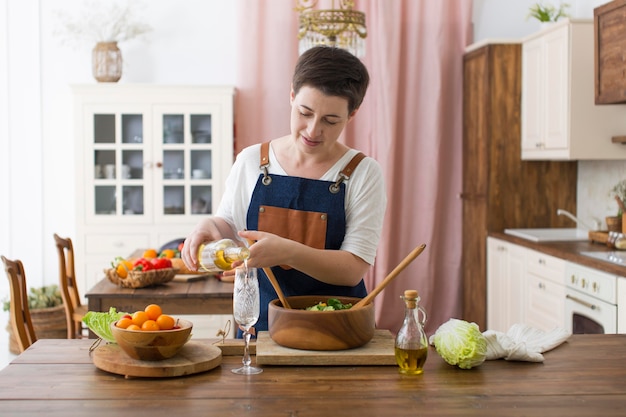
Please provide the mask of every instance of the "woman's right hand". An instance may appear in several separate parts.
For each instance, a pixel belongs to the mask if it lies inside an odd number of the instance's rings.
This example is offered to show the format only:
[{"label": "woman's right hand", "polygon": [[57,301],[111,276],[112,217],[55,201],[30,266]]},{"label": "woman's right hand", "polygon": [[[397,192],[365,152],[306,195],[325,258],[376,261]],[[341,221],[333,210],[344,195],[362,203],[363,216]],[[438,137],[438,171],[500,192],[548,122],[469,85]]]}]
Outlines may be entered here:
[{"label": "woman's right hand", "polygon": [[181,253],[181,257],[188,268],[192,271],[197,271],[198,267],[198,261],[197,257],[199,248],[201,244],[221,239],[222,235],[216,223],[213,218],[207,218],[197,225],[195,229],[191,233],[185,240]]}]

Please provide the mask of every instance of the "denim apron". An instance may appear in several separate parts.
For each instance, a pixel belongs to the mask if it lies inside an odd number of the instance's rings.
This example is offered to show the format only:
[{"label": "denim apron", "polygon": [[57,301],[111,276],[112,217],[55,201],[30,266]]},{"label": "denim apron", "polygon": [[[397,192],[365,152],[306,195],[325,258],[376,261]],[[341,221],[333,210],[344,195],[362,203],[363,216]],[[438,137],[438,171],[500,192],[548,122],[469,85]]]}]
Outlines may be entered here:
[{"label": "denim apron", "polygon": [[[340,249],[346,232],[345,199],[345,185],[343,181],[348,180],[354,169],[365,156],[360,152],[342,169],[336,182],[316,180],[297,177],[268,174],[269,158],[269,141],[261,146],[261,171],[253,192],[247,215],[247,229],[264,231],[295,240],[313,247],[335,250]],[[285,296],[306,295],[329,295],[361,297],[368,295],[363,279],[355,287],[333,285],[321,282],[297,270],[284,266],[275,266],[271,268]],[[269,280],[262,269],[258,269],[261,302],[259,319],[255,326],[256,331],[268,330],[268,303],[278,297]]]}]

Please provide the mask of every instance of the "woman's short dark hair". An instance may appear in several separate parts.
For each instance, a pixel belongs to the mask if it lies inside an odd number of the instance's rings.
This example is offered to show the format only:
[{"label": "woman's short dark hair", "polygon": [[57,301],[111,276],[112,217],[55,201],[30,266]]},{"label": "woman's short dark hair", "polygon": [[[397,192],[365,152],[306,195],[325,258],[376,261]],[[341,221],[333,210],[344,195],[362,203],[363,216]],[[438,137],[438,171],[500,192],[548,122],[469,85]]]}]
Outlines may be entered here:
[{"label": "woman's short dark hair", "polygon": [[324,46],[318,46],[305,51],[299,58],[295,68],[292,80],[292,87],[296,95],[302,86],[309,86],[317,89],[326,95],[342,97],[348,99],[348,109],[350,114],[361,105],[369,83],[369,74],[363,63],[355,56],[346,50],[334,47]]}]

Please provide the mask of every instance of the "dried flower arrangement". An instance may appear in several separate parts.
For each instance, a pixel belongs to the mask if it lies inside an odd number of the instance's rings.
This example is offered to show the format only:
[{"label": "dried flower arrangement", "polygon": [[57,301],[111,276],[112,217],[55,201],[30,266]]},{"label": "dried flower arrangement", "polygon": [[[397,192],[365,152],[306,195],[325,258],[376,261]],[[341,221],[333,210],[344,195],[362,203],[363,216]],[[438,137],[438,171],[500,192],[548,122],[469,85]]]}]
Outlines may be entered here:
[{"label": "dried flower arrangement", "polygon": [[55,11],[62,28],[54,32],[61,37],[63,43],[69,43],[77,41],[85,41],[93,43],[104,42],[121,42],[140,37],[153,30],[151,26],[134,18],[141,5],[138,1],[101,1],[92,0],[82,2],[82,10],[77,14],[68,14],[64,11]]},{"label": "dried flower arrangement", "polygon": [[[617,214],[618,217],[622,215],[624,211],[622,208],[626,203],[626,180],[622,180],[616,184],[611,190],[611,192],[618,203],[619,208]],[[619,204],[621,200],[621,204]]]}]

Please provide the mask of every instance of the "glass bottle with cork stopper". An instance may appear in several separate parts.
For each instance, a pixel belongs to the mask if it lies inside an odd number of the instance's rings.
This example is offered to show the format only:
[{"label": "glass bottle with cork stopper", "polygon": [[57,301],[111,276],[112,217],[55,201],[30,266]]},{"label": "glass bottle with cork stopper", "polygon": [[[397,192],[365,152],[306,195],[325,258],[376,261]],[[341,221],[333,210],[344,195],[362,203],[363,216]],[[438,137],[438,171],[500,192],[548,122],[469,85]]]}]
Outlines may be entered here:
[{"label": "glass bottle with cork stopper", "polygon": [[405,317],[402,326],[397,335],[395,341],[395,355],[396,361],[399,367],[399,372],[408,375],[418,375],[423,373],[423,367],[426,361],[428,352],[428,343],[426,335],[423,328],[426,320],[426,311],[418,305],[420,299],[416,290],[405,290],[404,295],[400,297],[405,303]]},{"label": "glass bottle with cork stopper", "polygon": [[248,247],[238,246],[232,239],[222,239],[217,241],[200,245],[198,252],[198,256],[199,270],[214,273],[219,273],[232,269],[232,263],[238,261],[244,261],[249,258],[250,254]]}]

